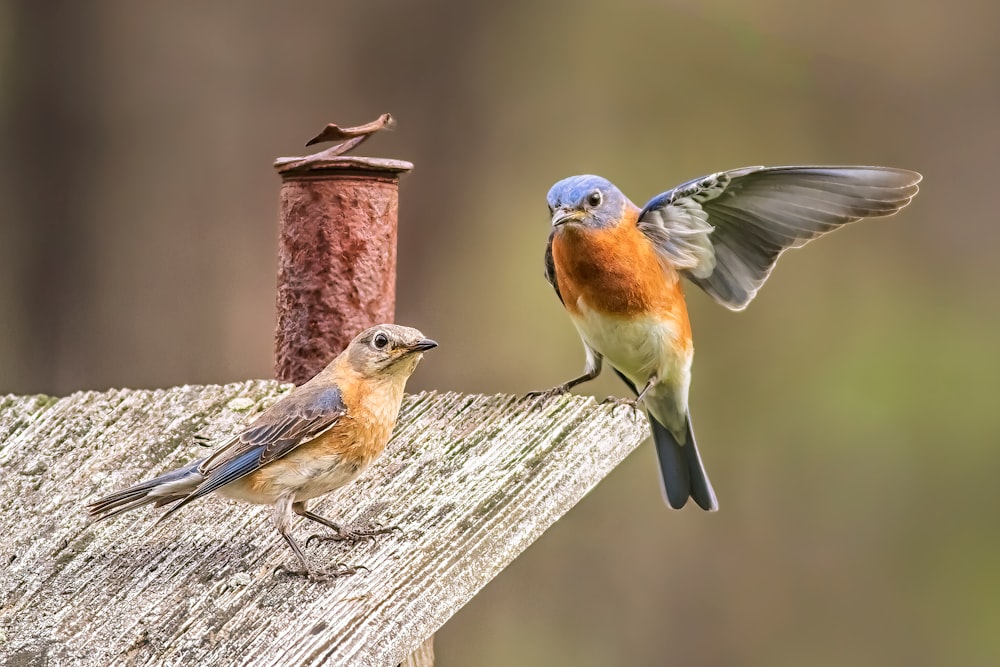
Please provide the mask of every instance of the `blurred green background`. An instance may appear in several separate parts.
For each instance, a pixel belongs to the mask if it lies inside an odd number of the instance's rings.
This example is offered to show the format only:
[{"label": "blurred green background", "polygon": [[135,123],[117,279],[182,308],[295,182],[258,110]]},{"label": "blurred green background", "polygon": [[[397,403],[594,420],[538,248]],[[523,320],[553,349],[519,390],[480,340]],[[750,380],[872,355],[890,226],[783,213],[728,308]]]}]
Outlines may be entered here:
[{"label": "blurred green background", "polygon": [[[643,446],[441,630],[436,641],[440,665],[1000,665],[1000,407],[1000,277],[994,179],[1000,165],[1000,4],[970,1],[704,2],[327,2],[159,3],[4,0],[0,13],[0,392],[65,394],[75,389],[219,382],[272,375],[278,179],[270,164],[276,156],[303,154],[302,143],[329,121],[356,125],[391,110],[399,129],[373,138],[362,153],[412,160],[417,168],[401,182],[398,322],[416,325],[443,344],[415,375],[409,388],[521,393],[567,380],[583,367],[579,340],[541,273],[549,224],[544,198],[551,182],[588,171],[609,177],[638,203],[688,178],[749,164],[864,163],[909,167],[926,175],[921,195],[898,217],[857,225],[786,256],[749,310],[734,315],[689,289],[697,349],[691,403],[702,451],[723,508],[717,515],[664,508],[650,445]],[[624,389],[610,374],[583,389],[601,397]]]}]

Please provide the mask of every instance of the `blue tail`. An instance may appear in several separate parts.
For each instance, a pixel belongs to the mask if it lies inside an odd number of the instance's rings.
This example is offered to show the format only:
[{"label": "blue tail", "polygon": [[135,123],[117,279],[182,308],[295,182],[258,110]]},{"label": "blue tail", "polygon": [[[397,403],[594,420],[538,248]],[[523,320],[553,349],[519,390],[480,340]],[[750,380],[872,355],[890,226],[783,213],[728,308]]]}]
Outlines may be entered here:
[{"label": "blue tail", "polygon": [[665,496],[669,505],[676,510],[682,508],[690,497],[703,509],[709,511],[718,511],[718,503],[697,449],[689,413],[685,420],[686,436],[684,444],[680,444],[671,432],[649,414],[649,419],[661,472],[661,479]]},{"label": "blue tail", "polygon": [[[661,471],[661,482],[662,490],[670,507],[674,509],[682,509],[690,496],[705,511],[718,511],[718,504],[714,491],[709,481],[697,449],[689,412],[685,415],[685,444],[681,445],[670,431],[647,412]],[[632,381],[615,368],[615,373],[631,388],[634,393],[638,393]]]}]

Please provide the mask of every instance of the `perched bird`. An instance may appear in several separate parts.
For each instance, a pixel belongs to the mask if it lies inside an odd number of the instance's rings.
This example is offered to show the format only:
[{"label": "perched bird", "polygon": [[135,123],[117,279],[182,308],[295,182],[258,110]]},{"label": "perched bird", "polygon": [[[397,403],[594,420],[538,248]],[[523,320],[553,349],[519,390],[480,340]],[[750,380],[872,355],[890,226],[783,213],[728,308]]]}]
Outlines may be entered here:
[{"label": "perched bird", "polygon": [[690,325],[680,278],[684,276],[730,310],[742,310],[752,300],[784,250],[800,246],[825,233],[862,218],[893,215],[917,195],[921,174],[894,168],[858,166],[832,167],[816,166],[754,167],[714,173],[688,182],[653,198],[641,210],[607,179],[592,175],[574,176],[555,183],[547,195],[552,227],[545,255],[545,273],[582,339],[587,357],[584,374],[550,390],[533,394],[559,394],[598,376],[605,358],[637,395],[631,405],[642,403],[649,416],[667,502],[679,510],[690,496],[703,510],[716,511],[718,504],[695,444],[688,405],[688,396],[693,350]]},{"label": "perched bird", "polygon": [[306,509],[306,502],[352,482],[382,453],[394,427],[406,383],[425,351],[438,345],[414,328],[384,324],[364,330],[322,371],[271,406],[208,457],[88,504],[89,513],[99,521],[150,503],[157,507],[172,504],[160,521],[188,503],[214,491],[226,497],[251,503],[274,505],[274,523],[304,569],[287,571],[322,580],[354,572],[353,568],[325,572],[311,567],[289,531],[293,513],[333,529],[337,534],[327,539],[356,540],[379,534],[387,529],[348,530]]}]

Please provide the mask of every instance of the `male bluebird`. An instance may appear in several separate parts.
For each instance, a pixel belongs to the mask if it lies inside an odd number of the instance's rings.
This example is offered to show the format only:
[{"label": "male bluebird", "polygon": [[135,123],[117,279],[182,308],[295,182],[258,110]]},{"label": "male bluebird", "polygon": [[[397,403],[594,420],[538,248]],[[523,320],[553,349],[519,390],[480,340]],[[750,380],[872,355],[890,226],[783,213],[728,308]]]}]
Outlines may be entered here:
[{"label": "male bluebird", "polygon": [[547,195],[552,227],[545,256],[545,274],[581,336],[586,352],[585,374],[543,393],[562,393],[599,375],[604,357],[638,396],[631,404],[642,402],[649,416],[667,502],[679,510],[690,496],[704,510],[717,511],[717,501],[696,447],[687,403],[693,350],[689,321],[680,279],[683,275],[731,311],[745,308],[767,278],[780,254],[852,221],[895,214],[916,195],[921,175],[911,171],[882,167],[757,166],[721,172],[696,179],[656,196],[641,209],[606,179],[591,175],[574,176],[555,183]]},{"label": "male bluebird", "polygon": [[289,530],[293,512],[337,531],[330,539],[355,540],[378,534],[387,530],[348,530],[306,509],[306,502],[354,481],[382,452],[394,428],[406,383],[425,351],[438,345],[414,328],[384,324],[364,330],[323,370],[264,411],[257,418],[208,457],[88,504],[89,513],[99,520],[151,503],[158,507],[174,503],[159,522],[188,503],[211,492],[250,503],[274,505],[274,523],[304,569],[290,572],[321,580],[354,572],[353,568],[326,572],[311,568]]}]

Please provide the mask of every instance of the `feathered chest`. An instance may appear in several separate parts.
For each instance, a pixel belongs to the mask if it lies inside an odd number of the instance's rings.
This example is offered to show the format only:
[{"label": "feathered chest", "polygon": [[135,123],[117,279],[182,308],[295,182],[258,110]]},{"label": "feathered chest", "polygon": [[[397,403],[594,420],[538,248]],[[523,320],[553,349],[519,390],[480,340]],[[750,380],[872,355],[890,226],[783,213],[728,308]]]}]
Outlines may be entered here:
[{"label": "feathered chest", "polygon": [[552,257],[557,287],[567,309],[575,315],[584,307],[608,314],[629,317],[651,315],[678,314],[678,308],[683,309],[683,297],[677,273],[663,264],[650,241],[633,225],[625,223],[609,228],[589,228],[578,225],[569,225],[556,231],[552,239]]},{"label": "feathered chest", "polygon": [[393,382],[371,382],[366,384],[359,385],[347,417],[351,424],[355,439],[354,449],[364,458],[371,458],[380,454],[391,435],[396,422],[403,394],[403,387],[401,383]]}]

